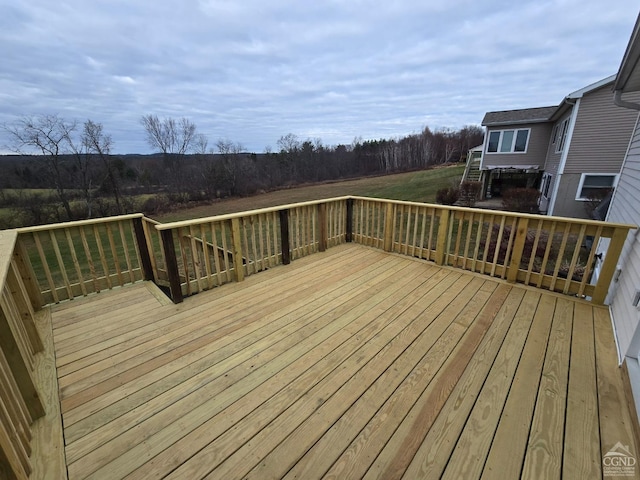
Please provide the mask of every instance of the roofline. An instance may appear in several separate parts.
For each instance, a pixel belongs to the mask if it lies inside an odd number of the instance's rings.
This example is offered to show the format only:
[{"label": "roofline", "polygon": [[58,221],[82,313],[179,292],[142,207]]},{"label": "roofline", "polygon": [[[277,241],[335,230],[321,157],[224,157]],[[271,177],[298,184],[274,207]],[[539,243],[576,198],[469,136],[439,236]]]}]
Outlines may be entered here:
[{"label": "roofline", "polygon": [[582,97],[583,95],[599,88],[613,82],[616,78],[616,75],[614,74],[580,89],[573,92],[567,95],[564,99],[577,99]]},{"label": "roofline", "polygon": [[630,39],[616,76],[616,80],[613,89],[616,91],[624,91],[626,85],[640,58],[640,15],[639,15],[634,26]]},{"label": "roofline", "polygon": [[534,119],[532,120],[526,120],[508,121],[510,122],[503,121],[497,122],[483,123],[480,125],[490,127],[495,126],[518,125],[531,124],[546,123],[550,122],[550,119]]}]

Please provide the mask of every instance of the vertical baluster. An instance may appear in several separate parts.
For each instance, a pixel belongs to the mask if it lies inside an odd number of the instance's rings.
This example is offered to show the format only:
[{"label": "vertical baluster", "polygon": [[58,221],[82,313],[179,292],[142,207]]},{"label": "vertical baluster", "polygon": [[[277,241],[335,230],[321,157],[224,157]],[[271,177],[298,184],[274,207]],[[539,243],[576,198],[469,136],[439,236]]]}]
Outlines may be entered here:
[{"label": "vertical baluster", "polygon": [[[527,271],[524,284],[528,285],[530,284],[530,280],[534,265],[538,246],[543,226],[543,220],[539,218],[536,228],[536,233],[534,237],[534,241],[532,247],[531,253],[528,264]],[[539,273],[542,274],[542,272]]]},{"label": "vertical baluster", "polygon": [[[509,231],[509,236],[505,256],[503,260],[503,267],[501,275],[501,279],[505,279],[507,275],[507,268],[510,262],[511,257],[513,254],[512,248],[514,240],[516,234],[516,230],[517,218],[513,216],[511,225]],[[519,257],[517,262],[519,267],[520,259],[519,261]],[[523,253],[520,250],[519,254]],[[516,275],[517,273],[517,267],[516,269]]]},{"label": "vertical baluster", "polygon": [[255,274],[259,271],[258,264],[257,244],[255,226],[256,216],[250,217],[251,237],[252,248],[253,258],[253,268]]},{"label": "vertical baluster", "polygon": [[105,228],[107,232],[108,239],[112,255],[113,260],[115,267],[118,280],[120,286],[124,285],[120,264],[120,262],[111,228],[110,223],[105,223]]},{"label": "vertical baluster", "polygon": [[111,290],[112,286],[109,268],[107,262],[99,230],[97,224],[93,224],[93,231],[98,249],[99,254],[101,263],[104,273],[106,280],[107,288]]},{"label": "vertical baluster", "polygon": [[[195,227],[190,225],[184,235],[185,241],[189,246],[191,262],[193,269],[194,281],[195,279],[197,294],[203,290],[201,283],[202,277],[202,267],[200,259],[199,250],[197,243]],[[186,280],[190,283],[189,279]],[[189,242],[186,242],[187,238]]]},{"label": "vertical baluster", "polygon": [[190,274],[190,269],[188,264],[187,245],[188,242],[186,240],[184,231],[182,227],[179,227],[176,232],[178,237],[178,246],[180,253],[186,285],[186,295],[189,296],[192,294]]},{"label": "vertical baluster", "polygon": [[202,248],[204,259],[206,277],[207,281],[207,285],[208,289],[213,288],[213,284],[211,264],[210,256],[209,252],[212,251],[214,256],[217,256],[217,250],[212,250],[213,246],[213,241],[210,245],[207,240],[205,225],[203,222],[200,226],[200,233],[202,241]]},{"label": "vertical baluster", "polygon": [[501,248],[503,234],[504,234],[505,225],[506,221],[506,217],[502,216],[500,223],[499,231],[497,236],[495,248],[493,257],[491,265],[491,271],[490,275],[493,276],[495,275],[496,268]]},{"label": "vertical baluster", "polygon": [[101,290],[100,284],[98,280],[97,273],[95,266],[89,246],[84,227],[80,226],[79,230],[84,250],[93,284],[95,292],[100,292]]},{"label": "vertical baluster", "polygon": [[566,222],[564,231],[562,235],[562,239],[560,247],[557,254],[553,276],[549,290],[554,291],[557,280],[562,262],[568,238],[571,224],[567,223]]},{"label": "vertical baluster", "polygon": [[[216,224],[213,222],[210,223],[210,228],[212,243],[214,263],[216,273],[216,277],[217,285],[222,285],[223,281],[222,277],[220,259],[221,254],[217,239]],[[222,250],[223,259],[227,258],[227,254],[225,250]]]},{"label": "vertical baluster", "polygon": [[[135,283],[135,278],[130,257],[129,248],[122,222],[118,220],[118,227],[123,248],[127,267],[131,283]],[[155,279],[159,278],[158,275],[155,256],[153,248],[151,232],[150,231],[148,222],[144,221],[142,223],[145,236],[145,240],[147,244],[147,248],[150,254],[149,256],[152,267],[152,271]]]},{"label": "vertical baluster", "polygon": [[57,237],[54,230],[49,230],[50,239],[57,261],[64,284],[67,291],[67,298],[73,299],[74,297],[67,273],[65,264],[62,258],[57,239]]},{"label": "vertical baluster", "polygon": [[65,228],[64,231],[67,242],[75,269],[78,280],[81,290],[83,296],[87,296],[87,293],[80,265],[72,238],[69,228]]},{"label": "vertical baluster", "polygon": [[265,248],[264,241],[264,234],[263,232],[264,224],[263,220],[264,214],[260,214],[258,217],[258,231],[259,243],[260,265],[260,270],[264,270],[266,268],[265,265],[264,246]]},{"label": "vertical baluster", "polygon": [[477,271],[476,267],[479,257],[479,251],[482,239],[482,235],[484,226],[484,214],[480,214],[477,222],[477,226],[475,242],[473,257],[471,269],[473,271]]},{"label": "vertical baluster", "polygon": [[537,287],[540,288],[542,284],[543,279],[546,274],[546,268],[551,251],[553,246],[556,227],[557,227],[557,222],[553,221],[550,229],[548,238],[543,259],[541,266],[540,277],[538,278]]},{"label": "vertical baluster", "polygon": [[567,275],[567,279],[564,286],[563,293],[565,294],[569,293],[571,283],[580,252],[586,229],[586,224],[583,224],[580,229],[576,242],[573,254]]},{"label": "vertical baluster", "polygon": [[472,233],[474,221],[474,212],[470,212],[467,221],[467,229],[463,255],[464,255],[462,268],[467,270],[467,263],[469,259],[469,249],[471,242]]}]

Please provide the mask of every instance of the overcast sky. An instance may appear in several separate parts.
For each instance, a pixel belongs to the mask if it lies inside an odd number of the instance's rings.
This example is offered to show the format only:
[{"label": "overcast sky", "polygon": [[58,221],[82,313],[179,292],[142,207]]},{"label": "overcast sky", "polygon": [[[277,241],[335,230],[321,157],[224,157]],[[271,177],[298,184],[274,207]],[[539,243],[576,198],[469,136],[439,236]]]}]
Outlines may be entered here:
[{"label": "overcast sky", "polygon": [[351,143],[357,135],[364,139],[385,138],[418,132],[425,128],[454,128],[480,123],[486,111],[558,104],[566,94],[617,72],[639,9],[633,0],[507,0],[318,0],[314,1],[270,0],[17,0],[0,0],[0,123],[12,122],[24,115],[59,114],[62,118],[101,122],[114,139],[115,153],[149,153],[140,119],[143,114],[190,118],[213,145],[220,137],[240,142],[250,151],[261,152],[269,145],[275,150],[278,138],[291,132],[303,139],[320,137],[325,144]]}]

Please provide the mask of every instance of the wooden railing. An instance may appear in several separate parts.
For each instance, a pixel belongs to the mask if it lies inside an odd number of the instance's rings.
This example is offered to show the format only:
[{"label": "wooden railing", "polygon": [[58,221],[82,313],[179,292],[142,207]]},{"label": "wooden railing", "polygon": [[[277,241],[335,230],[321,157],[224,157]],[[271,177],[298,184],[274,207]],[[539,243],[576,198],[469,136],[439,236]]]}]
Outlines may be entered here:
[{"label": "wooden railing", "polygon": [[[429,260],[441,265],[447,265],[557,292],[591,298],[592,303],[603,304],[623,245],[629,230],[636,226],[575,219],[406,202],[354,197],[354,241],[386,250]],[[611,239],[596,284],[591,283],[596,263],[602,256],[598,249],[601,239]]]},{"label": "wooden railing", "polygon": [[17,231],[1,231],[0,237],[0,478],[28,478],[32,470],[30,458],[32,435],[31,426],[35,420],[44,415],[44,408],[34,380],[35,355],[44,348],[36,327],[31,295],[37,295],[32,278],[24,270],[23,257],[19,249],[15,249],[17,240]]},{"label": "wooden railing", "polygon": [[291,261],[340,243],[347,241],[347,219],[348,197],[295,204],[187,221],[155,225],[155,229],[161,233],[162,256],[154,260],[165,265],[172,299],[178,303],[184,297],[233,281],[242,281],[245,277],[280,264],[287,264]]},{"label": "wooden railing", "polygon": [[42,298],[40,305],[54,303],[146,279],[154,279],[153,266],[147,243],[142,214],[134,214],[121,216],[32,227],[18,229],[20,249],[25,252],[25,259],[30,262],[29,268],[33,273],[38,283]]},{"label": "wooden railing", "polygon": [[[590,221],[357,197],[340,197],[162,225],[139,214],[26,228],[0,232],[0,475],[27,479],[31,470],[30,456],[31,424],[45,412],[34,379],[34,359],[44,347],[34,321],[34,312],[42,306],[143,280],[153,280],[158,285],[167,287],[174,302],[180,302],[184,297],[233,281],[242,281],[245,277],[345,242],[353,242],[531,286],[586,298],[597,304],[603,303],[628,231],[636,226]],[[604,253],[598,250],[602,239],[608,243],[597,281],[593,282],[594,266]]]}]

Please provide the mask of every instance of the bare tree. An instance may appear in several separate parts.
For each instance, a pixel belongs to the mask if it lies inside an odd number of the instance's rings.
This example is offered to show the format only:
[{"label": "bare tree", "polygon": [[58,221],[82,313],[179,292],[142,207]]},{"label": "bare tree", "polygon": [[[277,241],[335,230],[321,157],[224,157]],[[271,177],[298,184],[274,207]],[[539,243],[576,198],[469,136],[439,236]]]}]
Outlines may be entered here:
[{"label": "bare tree", "polygon": [[238,186],[239,176],[243,174],[244,159],[240,157],[245,148],[241,143],[232,141],[228,139],[219,139],[216,143],[216,148],[221,157],[221,162],[224,173],[224,184],[226,184],[229,194],[233,195],[238,193]]},{"label": "bare tree", "polygon": [[68,171],[64,154],[70,152],[69,140],[77,126],[75,122],[68,122],[56,115],[43,115],[34,117],[24,117],[12,124],[6,124],[2,127],[8,134],[11,140],[10,148],[17,153],[28,154],[38,153],[40,160],[44,163],[46,171],[55,187],[56,194],[69,220],[73,220],[73,216],[66,187],[68,176]]},{"label": "bare tree", "polygon": [[170,184],[179,194],[186,196],[189,190],[185,180],[187,176],[181,161],[186,153],[193,149],[197,129],[195,124],[184,117],[178,120],[168,117],[161,120],[155,115],[147,115],[140,118],[147,135],[147,142],[152,148],[160,150],[163,155],[165,167],[168,171]]},{"label": "bare tree", "polygon": [[118,172],[115,164],[110,155],[113,142],[111,136],[104,133],[102,124],[88,120],[84,123],[81,140],[87,155],[97,157],[101,162],[105,170],[105,182],[109,185],[109,190],[113,193],[118,215],[123,213],[121,192]]}]

